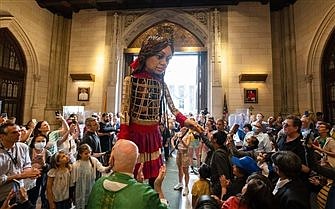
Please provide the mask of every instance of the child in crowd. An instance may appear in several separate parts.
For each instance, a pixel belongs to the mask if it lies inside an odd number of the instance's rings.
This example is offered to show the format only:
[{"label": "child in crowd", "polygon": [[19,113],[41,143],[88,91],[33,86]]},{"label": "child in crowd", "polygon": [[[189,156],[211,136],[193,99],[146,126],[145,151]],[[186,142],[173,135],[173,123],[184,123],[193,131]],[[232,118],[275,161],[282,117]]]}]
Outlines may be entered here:
[{"label": "child in crowd", "polygon": [[75,120],[68,122],[69,127],[69,131],[65,133],[61,140],[58,140],[57,144],[58,146],[58,150],[62,150],[67,154],[69,155],[70,161],[72,163],[74,163],[76,160],[77,148],[77,141],[79,136],[78,125],[76,121]]},{"label": "child in crowd", "polygon": [[[41,176],[36,179],[36,185],[32,188],[27,191],[29,199],[35,209],[36,207],[36,203],[39,196],[41,196],[41,201],[42,205],[41,208],[48,208],[48,202],[45,195],[47,179],[47,173],[50,166],[49,162],[50,162],[51,153],[47,150],[45,148],[47,139],[46,136],[42,135],[38,135],[33,137],[30,144],[30,152],[29,152],[31,160],[32,167],[41,170]],[[27,181],[32,181],[29,179],[27,179]]]},{"label": "child in crowd", "polygon": [[72,181],[75,185],[75,201],[76,209],[85,209],[87,205],[88,199],[96,179],[96,171],[104,172],[109,173],[111,169],[110,167],[105,167],[99,162],[97,158],[91,156],[92,151],[90,146],[87,144],[81,144],[78,149],[77,161],[73,165],[72,173],[71,177]]},{"label": "child in crowd", "polygon": [[71,176],[71,169],[68,155],[65,154],[65,152],[60,150],[53,155],[51,161],[51,168],[48,173],[47,188],[47,195],[49,203],[49,209],[70,209],[71,205],[69,199],[69,192]]},{"label": "child in crowd", "polygon": [[183,192],[183,196],[187,196],[189,193],[188,185],[189,181],[189,174],[188,170],[190,165],[190,162],[188,154],[188,149],[190,142],[190,138],[191,132],[185,127],[183,127],[179,133],[178,132],[179,138],[176,146],[178,149],[176,158],[176,162],[178,169],[178,177],[179,183],[174,186],[174,190],[178,190],[183,189],[183,183],[182,185],[183,178],[184,176],[185,183],[185,187]]},{"label": "child in crowd", "polygon": [[202,195],[209,195],[211,194],[210,187],[210,182],[208,178],[210,178],[210,167],[206,164],[202,164],[199,169],[199,179],[193,183],[191,194],[192,194],[192,206],[194,209],[196,205],[199,197]]},{"label": "child in crowd", "polygon": [[262,152],[260,153],[259,153],[256,159],[257,163],[257,164],[261,170],[262,171],[262,175],[266,176],[267,178],[269,175],[270,171],[270,167],[267,161],[267,153]]}]

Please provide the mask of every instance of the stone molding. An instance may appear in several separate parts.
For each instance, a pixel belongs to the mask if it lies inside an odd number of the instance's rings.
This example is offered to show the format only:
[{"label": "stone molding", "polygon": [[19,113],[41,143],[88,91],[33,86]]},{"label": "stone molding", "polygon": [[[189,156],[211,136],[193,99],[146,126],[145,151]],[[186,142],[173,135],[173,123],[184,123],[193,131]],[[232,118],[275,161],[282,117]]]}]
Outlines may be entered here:
[{"label": "stone molding", "polygon": [[[38,61],[36,52],[31,41],[29,37],[20,24],[13,16],[6,17],[0,17],[0,28],[8,28],[11,33],[12,33],[19,43],[24,53],[27,65],[27,80],[29,77],[36,78],[41,77],[40,73],[40,69]],[[37,90],[39,86],[38,84],[41,79],[33,79],[33,83],[27,82],[26,87],[26,91],[29,90],[33,91],[29,94],[25,93],[24,116],[23,121],[27,121],[32,118],[36,118],[36,116],[40,116],[39,106],[37,100],[38,94]]]},{"label": "stone molding", "polygon": [[326,13],[324,17],[319,25],[311,42],[307,58],[307,66],[305,70],[305,76],[313,75],[314,79],[309,83],[307,88],[308,92],[309,108],[310,111],[314,112],[318,109],[323,107],[320,101],[322,101],[321,94],[316,94],[313,92],[322,92],[321,85],[321,79],[320,75],[323,51],[328,39],[332,32],[335,24],[335,4],[333,4]]}]

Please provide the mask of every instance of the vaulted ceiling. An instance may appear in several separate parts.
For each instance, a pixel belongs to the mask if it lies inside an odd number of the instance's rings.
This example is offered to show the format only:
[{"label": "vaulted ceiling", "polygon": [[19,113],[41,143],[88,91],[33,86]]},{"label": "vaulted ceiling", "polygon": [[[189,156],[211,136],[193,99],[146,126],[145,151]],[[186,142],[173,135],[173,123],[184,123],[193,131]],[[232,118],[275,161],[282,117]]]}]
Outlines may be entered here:
[{"label": "vaulted ceiling", "polygon": [[87,9],[108,10],[133,10],[137,9],[160,8],[165,8],[188,7],[218,7],[226,5],[236,5],[242,2],[258,2],[262,4],[269,4],[272,11],[281,9],[286,6],[290,4],[294,4],[295,0],[36,0],[40,7],[47,9],[53,13],[61,15],[68,18],[72,17],[73,12],[79,12],[80,10]]}]

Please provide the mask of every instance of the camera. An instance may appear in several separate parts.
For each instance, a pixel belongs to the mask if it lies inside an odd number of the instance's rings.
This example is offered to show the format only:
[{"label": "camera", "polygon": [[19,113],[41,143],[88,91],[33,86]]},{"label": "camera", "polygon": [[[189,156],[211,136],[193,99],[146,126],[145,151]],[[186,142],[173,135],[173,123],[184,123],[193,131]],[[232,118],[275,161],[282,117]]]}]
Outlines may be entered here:
[{"label": "camera", "polygon": [[204,115],[210,114],[209,113],[207,108],[203,108],[205,109],[201,110],[201,114]]},{"label": "camera", "polygon": [[220,208],[218,204],[214,198],[213,198],[209,195],[203,195],[199,197],[197,204],[195,208],[198,209],[218,209]]},{"label": "camera", "polygon": [[57,110],[56,112],[55,110],[55,116],[59,116],[60,114],[61,113]]}]

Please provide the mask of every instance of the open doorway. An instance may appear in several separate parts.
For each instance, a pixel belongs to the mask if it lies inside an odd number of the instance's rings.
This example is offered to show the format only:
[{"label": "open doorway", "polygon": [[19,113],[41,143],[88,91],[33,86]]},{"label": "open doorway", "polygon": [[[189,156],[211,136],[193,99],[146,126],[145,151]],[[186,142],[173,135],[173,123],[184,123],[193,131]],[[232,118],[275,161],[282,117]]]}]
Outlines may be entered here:
[{"label": "open doorway", "polygon": [[[208,108],[208,81],[207,58],[207,51],[202,51],[200,52],[193,52],[189,53],[181,52],[176,52],[170,61],[165,75],[164,80],[168,87],[176,108],[178,108],[181,112],[186,114],[190,113],[197,114],[206,108]],[[125,60],[126,66],[125,70],[123,74],[123,79],[126,75],[130,75],[131,71],[129,66],[131,62],[137,58],[137,54],[125,54]]]},{"label": "open doorway", "polygon": [[186,114],[191,113],[196,114],[198,111],[197,99],[198,91],[198,78],[197,74],[198,64],[198,54],[175,54],[171,60],[166,71],[164,80],[168,87],[176,108],[180,110],[181,112]]}]

